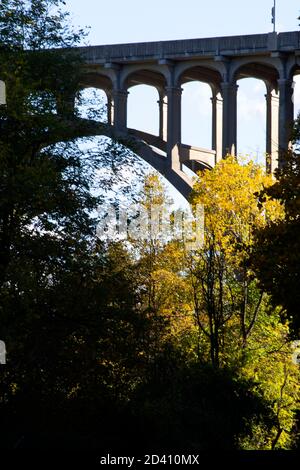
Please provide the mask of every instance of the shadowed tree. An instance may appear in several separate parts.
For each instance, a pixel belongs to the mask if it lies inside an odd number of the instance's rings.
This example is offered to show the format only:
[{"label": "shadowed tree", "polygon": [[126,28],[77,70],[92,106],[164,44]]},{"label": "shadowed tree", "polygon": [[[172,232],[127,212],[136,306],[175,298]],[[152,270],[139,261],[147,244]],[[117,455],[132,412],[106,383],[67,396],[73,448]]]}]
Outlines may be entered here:
[{"label": "shadowed tree", "polygon": [[300,124],[299,119],[295,122],[294,137],[295,151],[286,154],[284,166],[276,172],[277,181],[272,186],[265,189],[258,195],[261,205],[268,199],[279,201],[284,209],[284,217],[277,221],[268,221],[267,225],[256,232],[256,242],[252,262],[257,276],[264,289],[271,295],[274,303],[283,307],[283,316],[292,320],[295,337],[299,338],[300,324],[299,308],[300,300],[300,292],[299,288],[300,278],[300,155],[299,150]]}]

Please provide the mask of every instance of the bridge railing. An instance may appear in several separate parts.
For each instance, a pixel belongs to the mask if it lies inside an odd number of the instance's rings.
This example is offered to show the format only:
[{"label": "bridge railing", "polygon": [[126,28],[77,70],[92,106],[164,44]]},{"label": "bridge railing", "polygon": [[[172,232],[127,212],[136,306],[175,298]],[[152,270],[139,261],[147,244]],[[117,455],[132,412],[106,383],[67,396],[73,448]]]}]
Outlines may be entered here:
[{"label": "bridge railing", "polygon": [[[195,56],[213,56],[217,54],[226,54],[237,55],[243,53],[258,53],[264,51],[268,51],[270,47],[270,37],[273,33],[248,35],[193,39],[166,41],[105,45],[82,47],[80,49],[87,62],[93,63],[103,63],[114,60],[125,61],[143,58],[144,60],[148,58],[182,57]],[[298,49],[300,45],[300,31],[290,32],[276,34],[278,50],[283,50]]]},{"label": "bridge railing", "polygon": [[180,160],[183,164],[186,161],[195,161],[202,162],[206,164],[211,168],[215,166],[216,160],[216,151],[187,145],[183,144],[179,144],[179,150]]},{"label": "bridge railing", "polygon": [[135,129],[128,128],[127,131],[129,134],[134,136],[144,141],[148,144],[157,148],[165,152],[167,151],[167,145],[166,141],[165,141],[158,136],[142,131]]},{"label": "bridge railing", "polygon": [[296,31],[292,32],[287,32],[278,34],[278,49],[282,50],[282,51],[286,50],[287,51],[291,50],[300,49],[300,33],[299,31]]}]

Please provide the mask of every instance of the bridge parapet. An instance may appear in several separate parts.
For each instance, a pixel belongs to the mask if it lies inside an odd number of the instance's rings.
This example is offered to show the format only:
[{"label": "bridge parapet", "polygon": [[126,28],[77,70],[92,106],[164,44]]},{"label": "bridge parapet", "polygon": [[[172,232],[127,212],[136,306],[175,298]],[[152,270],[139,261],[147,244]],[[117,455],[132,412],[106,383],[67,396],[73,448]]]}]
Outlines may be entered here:
[{"label": "bridge parapet", "polygon": [[121,44],[105,45],[82,47],[80,49],[87,63],[97,64],[101,65],[107,62],[113,62],[126,63],[130,62],[156,60],[167,58],[178,60],[194,57],[208,58],[220,55],[231,56],[238,56],[262,54],[268,54],[270,50],[274,50],[274,44],[279,52],[288,52],[300,49],[300,31],[292,32],[258,34],[252,35],[230,36],[206,38],[178,40]]},{"label": "bridge parapet", "polygon": [[207,166],[209,168],[213,168],[216,163],[216,151],[183,144],[180,144],[179,149],[180,160],[183,164],[187,161],[196,161],[200,164]]}]

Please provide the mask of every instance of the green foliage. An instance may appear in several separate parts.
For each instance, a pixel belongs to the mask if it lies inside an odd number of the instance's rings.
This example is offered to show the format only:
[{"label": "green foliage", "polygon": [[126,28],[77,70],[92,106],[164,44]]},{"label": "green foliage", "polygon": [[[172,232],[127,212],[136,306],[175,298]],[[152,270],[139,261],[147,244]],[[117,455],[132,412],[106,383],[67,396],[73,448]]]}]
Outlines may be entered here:
[{"label": "green foliage", "polygon": [[194,186],[194,202],[205,204],[205,243],[203,248],[191,256],[188,261],[194,294],[194,304],[195,314],[202,342],[208,342],[212,364],[216,366],[230,366],[237,370],[240,377],[255,380],[254,390],[258,391],[265,400],[270,403],[276,417],[274,424],[268,429],[254,423],[252,439],[248,435],[245,441],[239,440],[241,447],[256,449],[285,448],[291,446],[294,438],[293,431],[299,399],[299,369],[292,362],[288,325],[282,325],[278,311],[271,306],[268,296],[260,289],[249,262],[254,248],[255,230],[260,229],[263,234],[266,224],[281,224],[283,219],[282,209],[277,201],[268,196],[257,205],[257,192],[263,188],[268,195],[273,190],[272,179],[264,175],[261,169],[250,163],[246,165],[239,165],[235,159],[229,157],[210,172],[204,172]]},{"label": "green foliage", "polygon": [[[147,451],[151,449],[193,451],[221,449],[288,449],[294,444],[296,416],[299,409],[299,368],[292,363],[289,341],[290,330],[261,288],[249,263],[255,245],[254,230],[264,234],[275,227],[286,231],[286,248],[280,276],[293,267],[294,283],[288,284],[294,289],[297,279],[297,240],[292,237],[298,222],[298,160],[288,163],[276,185],[255,164],[240,165],[230,157],[199,177],[195,185],[194,202],[204,204],[206,209],[205,244],[202,250],[187,252],[184,240],[162,239],[150,230],[148,240],[102,243],[95,236],[95,220],[90,216],[102,199],[92,195],[92,179],[101,158],[112,171],[102,185],[105,190],[119,185],[118,167],[124,156],[124,149],[114,142],[84,154],[76,140],[79,134],[92,131],[90,125],[73,106],[73,99],[80,87],[80,58],[69,49],[81,38],[81,33],[73,32],[60,0],[1,1],[0,29],[1,77],[7,84],[7,105],[0,108],[0,337],[7,345],[7,365],[0,370],[0,418],[6,433],[0,443],[3,448],[72,448]],[[139,200],[148,213],[157,204],[165,205],[168,201],[163,184],[155,174],[146,178]],[[266,187],[259,206],[256,194]],[[280,286],[274,275],[271,286]],[[285,215],[278,199],[284,201]],[[283,287],[278,296],[286,296]]]},{"label": "green foliage", "polygon": [[254,325],[262,303],[262,293],[258,292],[255,280],[251,271],[247,266],[253,243],[253,228],[264,225],[266,212],[271,220],[280,215],[280,209],[271,201],[267,201],[262,208],[258,208],[255,193],[259,189],[272,183],[270,177],[264,175],[262,169],[256,166],[251,162],[246,165],[240,165],[232,156],[222,161],[211,171],[204,172],[194,186],[193,199],[194,204],[203,204],[205,209],[205,224],[204,228],[205,238],[204,246],[190,257],[189,266],[194,295],[195,313],[200,330],[209,338],[212,363],[218,366],[220,362],[220,356],[226,324],[235,318],[239,320],[240,324],[241,347],[245,347]]},{"label": "green foliage", "polygon": [[78,43],[82,38],[84,34],[83,30],[76,31],[73,29],[69,19],[70,14],[62,9],[65,4],[64,0],[2,0],[0,8],[0,35],[1,47],[13,50],[38,50],[57,47],[70,47]]},{"label": "green foliage", "polygon": [[[300,234],[300,153],[287,153],[285,164],[277,173],[278,180],[270,187],[261,192],[259,196],[262,203],[267,197],[277,201],[283,205],[285,214],[283,220],[275,221],[268,221],[267,226],[257,231],[255,249],[252,261],[256,274],[262,286],[272,297],[274,303],[283,307],[286,317],[292,320],[294,332],[297,339],[300,330],[299,309],[300,295],[299,291],[300,261],[300,248],[299,244]],[[296,139],[299,140],[299,122],[296,128]]]}]

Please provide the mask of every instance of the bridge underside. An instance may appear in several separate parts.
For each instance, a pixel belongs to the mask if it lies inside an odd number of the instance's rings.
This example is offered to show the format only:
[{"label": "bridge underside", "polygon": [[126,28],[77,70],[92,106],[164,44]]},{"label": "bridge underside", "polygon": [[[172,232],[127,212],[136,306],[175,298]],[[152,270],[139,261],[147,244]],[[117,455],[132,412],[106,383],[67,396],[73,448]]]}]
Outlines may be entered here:
[{"label": "bridge underside", "polygon": [[214,166],[215,158],[215,154],[204,149],[182,145],[177,146],[176,150],[180,161],[180,165],[172,167],[166,153],[167,143],[158,137],[144,132],[133,129],[128,129],[125,131],[117,131],[113,125],[100,123],[99,122],[85,119],[76,119],[77,136],[106,136],[116,141],[125,146],[132,151],[150,165],[171,183],[175,189],[187,199],[188,199],[192,189],[194,179],[183,171],[183,165],[195,172],[206,169],[210,169]]}]

